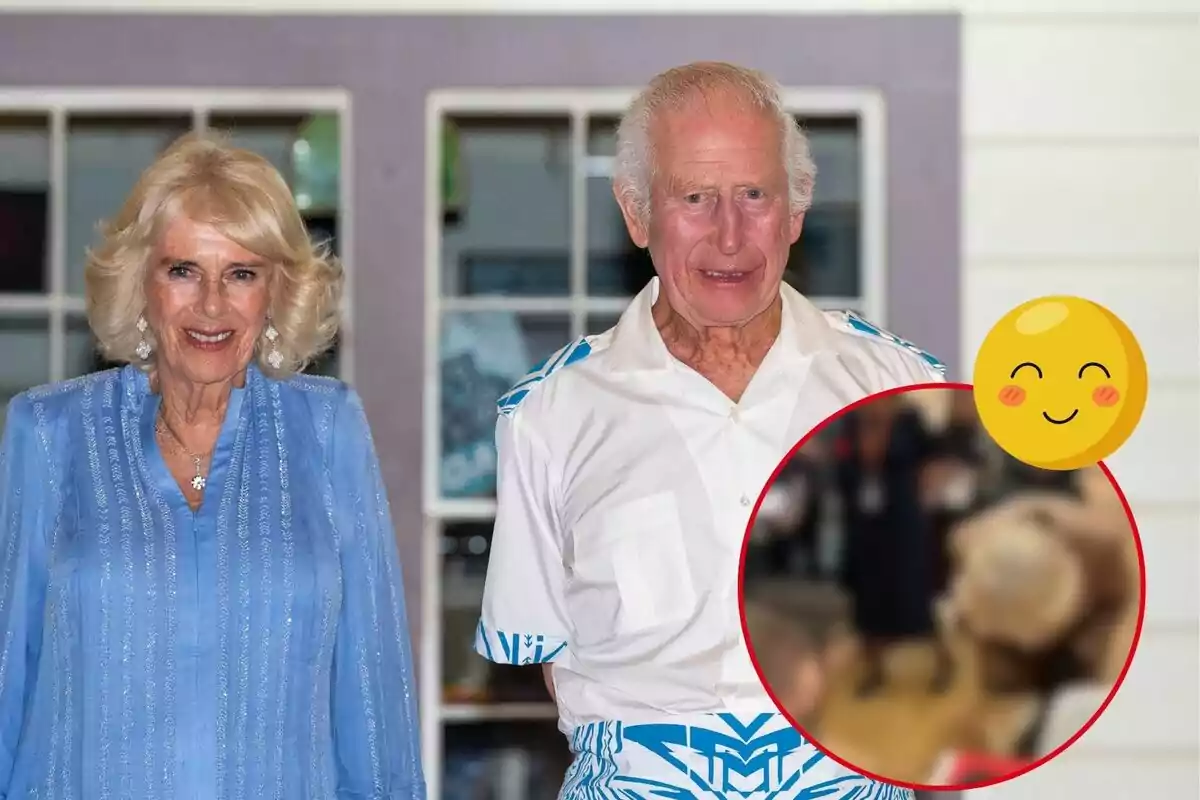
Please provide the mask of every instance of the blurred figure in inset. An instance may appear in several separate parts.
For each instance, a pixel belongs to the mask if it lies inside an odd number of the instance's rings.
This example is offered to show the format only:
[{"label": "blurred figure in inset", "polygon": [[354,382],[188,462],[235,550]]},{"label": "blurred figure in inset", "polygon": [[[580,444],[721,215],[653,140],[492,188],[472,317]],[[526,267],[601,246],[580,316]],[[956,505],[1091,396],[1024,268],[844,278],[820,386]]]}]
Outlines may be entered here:
[{"label": "blurred figure in inset", "polygon": [[937,650],[937,669],[932,688],[940,693],[948,686],[952,666],[947,652],[934,635],[932,607],[933,597],[929,552],[930,524],[921,504],[922,471],[933,443],[919,413],[894,395],[875,400],[844,416],[842,436],[837,455],[837,478],[845,540],[843,564],[845,586],[853,598],[855,627],[862,640],[866,671],[857,689],[860,696],[872,695],[884,682],[883,655],[887,646],[904,640],[928,638],[934,640]]},{"label": "blurred figure in inset", "polygon": [[987,482],[987,491],[980,499],[980,506],[990,506],[994,504],[1004,502],[1015,494],[1027,491],[1046,492],[1078,498],[1082,495],[1078,470],[1050,470],[1038,468],[1020,461],[1002,450],[990,439],[992,479]]},{"label": "blurred figure in inset", "polygon": [[813,440],[794,454],[767,490],[755,519],[754,538],[747,554],[747,574],[777,576],[781,575],[818,580],[822,575],[819,549],[824,487],[817,441]]},{"label": "blurred figure in inset", "polygon": [[1038,699],[1039,711],[1017,748],[1023,755],[1034,755],[1044,713],[1053,697],[1069,687],[1097,683],[1110,686],[1126,663],[1137,622],[1140,577],[1132,531],[1116,491],[1099,467],[1076,472],[1079,500],[1052,492],[1020,492],[964,522],[954,530],[955,578],[947,602],[947,619],[967,639],[983,690],[990,694],[1028,694]]},{"label": "blurred figure in inset", "polygon": [[930,462],[925,469],[923,494],[930,521],[930,547],[931,587],[934,595],[941,595],[949,585],[951,571],[949,537],[953,528],[974,510],[979,500],[980,485],[986,466],[987,453],[984,448],[982,432],[971,391],[948,390],[949,412],[945,426],[932,435]]},{"label": "blurred figure in inset", "polygon": [[745,606],[745,619],[750,645],[762,678],[783,711],[802,728],[809,730],[819,718],[827,687],[827,676],[831,668],[824,642],[810,628],[782,613],[761,603],[748,601]]}]

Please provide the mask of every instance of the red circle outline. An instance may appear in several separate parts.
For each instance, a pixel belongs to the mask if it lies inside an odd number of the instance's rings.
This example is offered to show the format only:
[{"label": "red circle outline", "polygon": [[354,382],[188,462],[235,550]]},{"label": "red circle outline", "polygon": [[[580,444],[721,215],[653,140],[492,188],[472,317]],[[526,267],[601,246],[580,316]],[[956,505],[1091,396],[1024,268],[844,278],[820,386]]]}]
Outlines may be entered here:
[{"label": "red circle outline", "polygon": [[775,468],[759,494],[746,527],[739,557],[738,576],[738,593],[739,617],[746,648],[760,683],[778,710],[809,744],[851,772],[881,783],[914,790],[935,792],[964,791],[998,785],[1026,774],[1051,761],[1084,735],[1096,722],[1112,702],[1127,676],[1140,642],[1146,609],[1146,566],[1142,542],[1135,518],[1127,498],[1107,465],[1101,460],[1097,464],[1115,491],[1131,527],[1138,560],[1139,584],[1139,605],[1137,622],[1130,648],[1121,671],[1104,701],[1081,728],[1065,742],[1029,765],[991,781],[959,784],[924,784],[899,781],[865,771],[846,761],[824,747],[808,734],[784,708],[765,678],[751,642],[745,614],[745,563],[752,530],[767,492],[793,457],[811,438],[838,418],[865,404],[890,396],[928,389],[973,390],[973,384],[958,382],[938,382],[907,385],[875,393],[845,406],[810,429],[788,452]]}]

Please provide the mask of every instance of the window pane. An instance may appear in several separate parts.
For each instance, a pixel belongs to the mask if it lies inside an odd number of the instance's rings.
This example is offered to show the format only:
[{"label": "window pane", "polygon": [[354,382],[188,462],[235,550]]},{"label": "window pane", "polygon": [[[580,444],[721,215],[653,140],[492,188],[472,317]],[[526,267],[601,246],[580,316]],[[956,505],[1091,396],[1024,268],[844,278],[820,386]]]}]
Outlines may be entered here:
[{"label": "window pane", "polygon": [[441,549],[443,569],[442,600],[443,693],[445,701],[453,703],[484,702],[489,699],[490,664],[472,651],[481,606],[493,524],[491,520],[447,524],[442,530]]},{"label": "window pane", "polygon": [[341,378],[341,356],[339,342],[336,338],[330,349],[320,356],[303,371],[308,374],[321,375],[336,378]]},{"label": "window pane", "polygon": [[[497,720],[472,724],[445,725],[443,729],[442,800],[509,800],[514,797],[526,800],[556,800],[571,762],[571,754],[566,740],[552,721]],[[541,675],[539,669],[528,667],[514,667],[510,669]]]},{"label": "window pane", "polygon": [[521,315],[509,312],[461,312],[444,314],[441,327],[441,492],[444,497],[493,497],[495,490],[495,456],[494,441],[497,400],[536,364],[569,342],[570,331],[569,318],[563,315]]},{"label": "window pane", "polygon": [[800,291],[813,297],[856,297],[862,290],[862,257],[860,245],[861,217],[861,141],[857,117],[801,120],[809,138],[812,154],[818,170],[812,207],[806,216],[801,237],[791,250],[786,279]]},{"label": "window pane", "polygon": [[600,314],[592,314],[587,317],[586,324],[586,334],[591,335],[602,333],[615,326],[620,319],[620,315]]},{"label": "window pane", "polygon": [[340,132],[338,115],[324,113],[311,115],[291,114],[262,115],[215,113],[209,117],[208,128],[227,136],[232,144],[259,154],[272,163],[292,189],[297,206],[314,241],[329,243],[335,254],[338,250],[338,221],[341,204],[340,191]]},{"label": "window pane", "polygon": [[226,135],[233,145],[252,151],[264,157],[276,167],[290,186],[294,186],[293,152],[304,117],[295,114],[281,115],[249,115],[214,113],[208,119],[208,127],[214,131]]},{"label": "window pane", "polygon": [[444,144],[443,226],[441,287],[443,295],[494,295],[561,296],[568,294],[571,238],[571,157],[569,120],[560,118],[491,117],[456,117],[448,120]]},{"label": "window pane", "polygon": [[598,117],[588,121],[589,176],[587,182],[587,234],[588,294],[595,296],[633,296],[655,275],[648,251],[637,248],[630,239],[612,189],[612,158],[617,150],[615,134],[617,119]]},{"label": "window pane", "polygon": [[4,356],[0,361],[0,423],[6,415],[8,402],[16,395],[28,389],[47,383],[49,379],[49,320],[45,315],[27,316],[6,315],[0,317],[0,351]]},{"label": "window pane", "polygon": [[48,291],[50,241],[48,237],[50,174],[50,149],[49,120],[46,116],[2,115],[0,119],[0,293],[30,292],[37,293]]},{"label": "window pane", "polygon": [[106,369],[116,365],[104,359],[97,350],[95,339],[85,317],[81,316],[70,316],[67,320],[65,374],[68,378]]},{"label": "window pane", "polygon": [[97,225],[116,214],[140,175],[168,145],[192,126],[190,116],[165,118],[151,117],[74,116],[69,119],[66,147],[66,233],[68,274],[67,287],[70,293],[80,295],[84,292],[83,267],[87,248],[97,242]]}]

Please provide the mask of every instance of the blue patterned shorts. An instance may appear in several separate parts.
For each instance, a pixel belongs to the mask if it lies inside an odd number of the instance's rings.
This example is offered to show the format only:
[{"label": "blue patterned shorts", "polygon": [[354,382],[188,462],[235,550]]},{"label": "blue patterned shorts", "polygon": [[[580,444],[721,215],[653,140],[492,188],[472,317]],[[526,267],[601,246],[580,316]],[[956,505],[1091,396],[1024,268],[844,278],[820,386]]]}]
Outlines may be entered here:
[{"label": "blue patterned shorts", "polygon": [[855,775],[806,741],[779,713],[740,715],[724,713],[670,718],[662,722],[627,724],[615,720],[578,726],[570,737],[575,759],[568,772],[558,800],[726,800],[913,800],[913,791]]}]

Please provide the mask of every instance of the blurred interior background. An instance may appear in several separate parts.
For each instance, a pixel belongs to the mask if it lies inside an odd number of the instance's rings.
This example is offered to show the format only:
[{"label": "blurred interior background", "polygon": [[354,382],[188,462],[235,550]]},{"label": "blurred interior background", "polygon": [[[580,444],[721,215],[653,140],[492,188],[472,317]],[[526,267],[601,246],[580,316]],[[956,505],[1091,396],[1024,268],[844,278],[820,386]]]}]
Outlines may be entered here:
[{"label": "blurred interior background", "polygon": [[[943,785],[981,782],[1014,772],[1065,743],[1098,710],[1124,666],[1136,631],[1141,580],[1133,532],[1117,492],[1099,467],[1059,473],[1022,465],[999,450],[979,424],[970,391],[935,389],[885,397],[856,408],[824,428],[792,457],[768,490],[752,530],[744,570],[744,595],[749,606],[769,608],[796,628],[825,630],[820,647],[830,665],[825,707],[809,729],[816,740],[866,771],[908,782]],[[750,645],[760,663],[777,660],[780,637],[751,630]],[[766,677],[786,705],[788,674]]]},{"label": "blurred interior background", "polygon": [[112,214],[140,171],[168,141],[187,128],[219,127],[274,160],[288,177],[316,235],[332,238],[348,269],[346,325],[337,350],[315,369],[354,382],[368,409],[391,492],[420,667],[423,736],[432,797],[509,799],[554,797],[568,753],[535,670],[489,666],[470,652],[494,510],[493,402],[515,377],[570,338],[607,328],[651,273],[644,255],[630,249],[607,185],[613,120],[638,86],[660,68],[698,58],[722,58],[768,69],[787,86],[788,105],[810,131],[819,172],[816,197],[787,278],[821,305],[854,308],[949,362],[953,378],[968,380],[977,343],[1003,311],[1032,296],[1066,291],[1102,302],[1128,322],[1146,350],[1153,388],[1141,427],[1110,463],[1135,510],[1147,547],[1149,603],[1141,650],[1119,698],[1094,730],[1054,765],[980,797],[1132,797],[1187,795],[1200,777],[1197,602],[1200,418],[1197,134],[1200,129],[1196,18],[1188,0],[1070,0],[933,3],[856,0],[843,4],[757,0],[735,4],[557,3],[509,0],[489,10],[538,11],[540,16],[488,14],[464,1],[343,0],[336,9],[306,0],[0,0],[0,396],[96,368],[83,313],[81,265],[97,221]]}]

